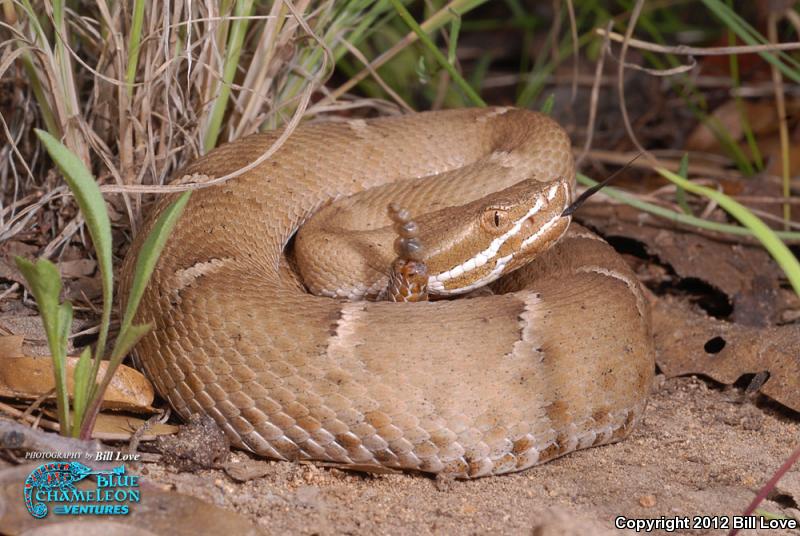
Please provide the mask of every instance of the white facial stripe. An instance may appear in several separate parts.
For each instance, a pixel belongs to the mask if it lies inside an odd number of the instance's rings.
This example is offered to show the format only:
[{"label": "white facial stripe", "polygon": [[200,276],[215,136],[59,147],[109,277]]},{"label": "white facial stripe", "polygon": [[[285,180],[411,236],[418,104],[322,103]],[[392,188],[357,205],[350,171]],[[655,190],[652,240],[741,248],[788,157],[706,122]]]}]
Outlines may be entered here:
[{"label": "white facial stripe", "polygon": [[522,250],[530,244],[534,242],[547,232],[562,218],[560,214],[556,214],[555,216],[543,225],[542,224],[541,228],[532,235],[523,241],[521,246]]},{"label": "white facial stripe", "polygon": [[513,254],[499,258],[491,272],[478,280],[466,286],[455,289],[446,289],[442,280],[429,279],[428,289],[432,292],[439,295],[449,295],[466,293],[486,285],[499,278],[508,263],[512,258]]},{"label": "white facial stripe", "polygon": [[547,196],[548,200],[552,201],[558,192],[559,184],[554,184],[549,190]]},{"label": "white facial stripe", "polygon": [[475,268],[466,269],[471,262],[475,261],[475,267],[481,266],[496,255],[503,244],[510,238],[518,233],[522,227],[524,221],[540,210],[544,202],[539,197],[534,205],[523,217],[516,221],[509,231],[494,239],[486,249],[467,261],[449,270],[433,276],[428,280],[431,282],[436,281],[443,282],[461,275],[466,271],[469,271]]},{"label": "white facial stripe", "polygon": [[[561,214],[556,214],[553,218],[541,226],[539,230],[522,242],[521,249],[523,249],[538,239],[557,223],[562,218]],[[561,185],[555,184],[548,192],[548,199],[552,200]],[[563,186],[566,190],[566,185]]]}]

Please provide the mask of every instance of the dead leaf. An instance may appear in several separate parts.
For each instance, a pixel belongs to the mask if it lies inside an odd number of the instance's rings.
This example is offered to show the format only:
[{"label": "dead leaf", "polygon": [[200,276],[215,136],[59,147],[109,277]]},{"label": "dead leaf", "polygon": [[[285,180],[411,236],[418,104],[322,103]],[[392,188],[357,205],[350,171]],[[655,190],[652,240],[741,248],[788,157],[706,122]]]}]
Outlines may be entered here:
[{"label": "dead leaf", "polygon": [[0,358],[9,357],[17,357],[23,355],[22,345],[25,338],[19,335],[8,335],[6,336],[0,336]]},{"label": "dead leaf", "polygon": [[[52,363],[50,357],[6,357],[0,356],[0,396],[28,399],[35,399],[54,389]],[[103,408],[120,409],[141,412],[153,412],[151,405],[154,399],[154,390],[149,381],[139,372],[122,364],[117,370],[105,394]],[[68,389],[72,391],[72,374],[78,359],[70,356],[67,365],[68,374],[67,379]],[[103,377],[108,362],[102,362],[100,366],[99,378]]]},{"label": "dead leaf", "polygon": [[[782,148],[779,134],[777,132],[767,135],[758,137],[758,146],[763,158],[767,164],[766,169],[767,173],[776,176],[781,176],[782,172]],[[800,170],[800,154],[797,149],[800,148],[800,141],[798,138],[800,134],[800,130],[796,128],[790,133],[789,149],[788,153],[789,171],[789,176],[796,176]],[[743,150],[746,150],[743,143]]]},{"label": "dead leaf", "polygon": [[0,279],[4,279],[25,285],[25,280],[21,273],[17,268],[13,257],[20,256],[28,258],[34,257],[39,248],[16,240],[10,240],[0,245]]},{"label": "dead leaf", "polygon": [[668,222],[655,220],[628,206],[589,205],[581,215],[583,221],[613,242],[633,239],[638,243],[645,254],[653,259],[649,264],[665,266],[668,271],[662,274],[663,280],[647,282],[651,286],[671,286],[675,291],[690,294],[694,291],[706,294],[704,306],[719,316],[752,326],[765,326],[774,324],[780,320],[786,310],[797,305],[780,291],[784,274],[765,250],[758,246],[733,244],[683,230]]},{"label": "dead leaf", "polygon": [[668,377],[690,374],[703,374],[721,383],[731,385],[744,375],[768,372],[769,376],[759,391],[795,411],[800,411],[800,326],[794,325],[767,327],[754,327],[717,320],[695,312],[688,305],[670,297],[653,300],[652,306],[654,334],[657,353],[657,364]]},{"label": "dead leaf", "polygon": [[93,277],[78,277],[65,282],[65,299],[76,302],[88,300],[91,302],[102,297],[102,281],[99,275]]},{"label": "dead leaf", "polygon": [[[130,440],[134,433],[145,425],[146,420],[132,416],[115,413],[99,413],[93,431],[93,437],[107,441],[114,441],[118,440],[123,441]],[[141,437],[141,440],[146,441],[152,440],[159,436],[175,434],[179,431],[179,427],[174,425],[159,423],[155,423],[150,425]]]},{"label": "dead leaf", "polygon": [[[756,136],[774,132],[777,128],[777,112],[774,103],[770,101],[754,101],[746,100],[742,102],[744,114]],[[710,116],[718,122],[722,130],[730,135],[733,140],[738,141],[743,137],[744,133],[740,112],[735,100],[731,99],[716,108]],[[704,123],[700,123],[690,134],[686,144],[687,149],[699,151],[719,151],[719,143],[717,138],[709,127]]]},{"label": "dead leaf", "polygon": [[[30,314],[24,310],[19,313],[6,316],[0,316],[0,331],[24,337],[23,348],[23,355],[48,356],[50,355],[46,337],[40,316],[34,314]],[[73,331],[78,332],[87,328],[91,325],[89,320],[76,317],[73,321]],[[77,353],[73,345],[73,339],[68,339],[67,354],[73,354]]]},{"label": "dead leaf", "polygon": [[58,263],[58,268],[63,278],[74,278],[84,276],[91,276],[94,272],[96,268],[96,261],[89,259],[80,259],[76,260],[65,261]]}]

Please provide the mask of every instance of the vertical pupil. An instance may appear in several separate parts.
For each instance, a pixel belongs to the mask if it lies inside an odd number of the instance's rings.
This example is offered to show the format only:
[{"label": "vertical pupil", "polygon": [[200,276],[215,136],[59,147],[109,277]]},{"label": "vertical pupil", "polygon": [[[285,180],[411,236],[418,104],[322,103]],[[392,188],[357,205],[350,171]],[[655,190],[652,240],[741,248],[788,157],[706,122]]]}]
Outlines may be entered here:
[{"label": "vertical pupil", "polygon": [[496,211],[494,213],[494,220],[495,226],[499,227],[500,225],[500,218],[499,213],[500,212]]}]

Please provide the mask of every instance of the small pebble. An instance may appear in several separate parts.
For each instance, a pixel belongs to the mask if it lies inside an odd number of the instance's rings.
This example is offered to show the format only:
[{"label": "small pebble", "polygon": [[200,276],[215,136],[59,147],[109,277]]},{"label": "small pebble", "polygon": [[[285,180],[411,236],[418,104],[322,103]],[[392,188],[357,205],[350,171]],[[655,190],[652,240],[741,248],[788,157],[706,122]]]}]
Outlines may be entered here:
[{"label": "small pebble", "polygon": [[653,495],[645,495],[639,498],[639,504],[643,507],[648,508],[653,508],[656,504],[656,497]]}]

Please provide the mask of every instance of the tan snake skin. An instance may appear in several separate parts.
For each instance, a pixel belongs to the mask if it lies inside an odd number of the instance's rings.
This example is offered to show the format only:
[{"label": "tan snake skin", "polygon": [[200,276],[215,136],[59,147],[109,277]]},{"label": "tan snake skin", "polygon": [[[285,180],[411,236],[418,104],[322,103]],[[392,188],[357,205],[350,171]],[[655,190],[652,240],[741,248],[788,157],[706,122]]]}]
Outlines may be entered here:
[{"label": "tan snake skin", "polygon": [[[617,441],[626,436],[642,414],[654,367],[649,312],[638,282],[627,265],[604,241],[574,223],[558,243],[532,263],[494,284],[500,295],[422,303],[350,302],[307,294],[284,255],[284,247],[306,218],[329,200],[393,181],[445,172],[465,166],[473,171],[489,158],[525,176],[545,180],[557,175],[574,177],[569,141],[562,129],[549,118],[532,112],[500,108],[445,111],[374,120],[302,125],[270,160],[233,181],[195,192],[164,251],[137,314],[136,322],[152,322],[155,328],[136,347],[137,362],[178,414],[208,413],[237,445],[270,458],[325,460],[361,467],[382,466],[469,478],[520,470],[578,449]],[[222,176],[251,162],[278,137],[268,132],[224,145],[180,173]],[[133,261],[146,233],[171,198],[160,199],[135,241],[122,269],[121,292],[129,287]]]}]

